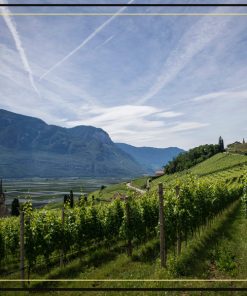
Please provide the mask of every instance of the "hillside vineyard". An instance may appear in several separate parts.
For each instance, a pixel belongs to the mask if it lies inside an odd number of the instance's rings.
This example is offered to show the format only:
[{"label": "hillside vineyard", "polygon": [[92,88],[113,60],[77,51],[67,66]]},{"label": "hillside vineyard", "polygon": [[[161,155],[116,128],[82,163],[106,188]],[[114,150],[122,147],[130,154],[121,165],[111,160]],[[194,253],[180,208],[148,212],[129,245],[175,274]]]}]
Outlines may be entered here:
[{"label": "hillside vineyard", "polygon": [[[109,204],[96,205],[80,200],[73,210],[66,206],[62,216],[60,210],[52,211],[43,210],[32,211],[31,205],[27,203],[24,209],[24,219],[25,255],[29,268],[33,268],[40,257],[48,264],[52,256],[57,256],[62,252],[63,256],[71,252],[79,251],[93,244],[98,244],[104,240],[111,242],[123,239],[131,244],[138,242],[143,242],[152,237],[156,236],[158,231],[159,211],[158,197],[156,193],[152,193],[139,198],[134,195],[129,196],[124,203],[118,199]],[[164,201],[164,212],[166,247],[168,248],[176,242],[178,232],[182,241],[195,232],[198,227],[206,224],[225,208],[239,198],[243,191],[243,185],[239,184],[229,186],[220,181],[211,182],[189,176],[172,188],[165,188]],[[7,256],[19,258],[19,247],[20,227],[19,218],[0,219],[0,258]]]}]

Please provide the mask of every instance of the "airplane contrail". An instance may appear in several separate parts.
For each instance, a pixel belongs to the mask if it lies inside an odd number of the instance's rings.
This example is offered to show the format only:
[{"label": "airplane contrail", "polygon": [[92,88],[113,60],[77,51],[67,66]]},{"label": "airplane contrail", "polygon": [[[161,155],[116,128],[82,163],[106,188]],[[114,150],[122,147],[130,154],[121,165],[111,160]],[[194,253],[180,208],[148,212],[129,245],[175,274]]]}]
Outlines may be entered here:
[{"label": "airplane contrail", "polygon": [[[213,19],[209,17],[202,17],[197,21],[193,27],[186,31],[179,41],[177,47],[173,49],[167,58],[165,62],[161,68],[160,74],[158,75],[156,80],[148,91],[141,99],[137,100],[137,104],[143,104],[150,100],[156,95],[168,84],[175,79],[180,72],[188,65],[199,52],[208,46],[225,30],[230,22],[232,17],[226,18],[220,22],[215,18]],[[214,10],[214,13],[219,13],[223,11],[223,8],[218,8]]]},{"label": "airplane contrail", "polygon": [[111,36],[107,39],[101,44],[97,46],[94,50],[95,51],[99,49],[105,45],[112,40],[115,36],[116,35],[113,35]]},{"label": "airplane contrail", "polygon": [[[29,79],[32,87],[34,90],[38,95],[40,98],[40,94],[35,84],[32,71],[30,66],[24,49],[22,45],[20,37],[15,24],[12,20],[10,16],[7,14],[10,14],[10,10],[9,9],[5,7],[1,7],[0,10],[1,12],[2,10],[3,18],[14,40],[16,48],[19,54],[24,67],[24,68],[28,74]],[[0,3],[5,4],[8,2],[4,0],[0,0]]]},{"label": "airplane contrail", "polygon": [[[98,27],[96,28],[94,32],[93,32],[78,46],[63,58],[55,64],[42,75],[41,75],[39,79],[41,80],[46,76],[52,71],[59,66],[74,54],[79,50],[82,48],[91,40],[102,30],[111,22],[122,12],[127,8],[125,7],[124,7],[120,9],[112,16],[106,21]],[[131,0],[127,3],[129,4],[135,1],[133,0]]]}]

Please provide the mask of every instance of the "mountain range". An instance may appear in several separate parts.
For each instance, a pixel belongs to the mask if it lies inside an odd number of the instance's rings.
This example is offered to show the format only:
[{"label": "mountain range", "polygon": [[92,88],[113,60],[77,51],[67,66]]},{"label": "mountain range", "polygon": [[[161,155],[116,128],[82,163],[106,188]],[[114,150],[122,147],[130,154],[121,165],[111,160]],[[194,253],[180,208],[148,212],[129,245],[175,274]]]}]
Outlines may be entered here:
[{"label": "mountain range", "polygon": [[[132,177],[141,175],[152,172],[182,151],[176,147],[163,149],[155,148],[139,148],[125,144],[115,144],[104,130],[90,126],[79,126],[71,128],[66,128],[47,124],[42,120],[32,117],[22,115],[0,109],[0,176],[5,178],[34,177],[83,177],[116,176],[121,177],[128,176]],[[150,163],[146,160],[150,158]]]},{"label": "mountain range", "polygon": [[116,143],[117,146],[135,159],[138,163],[142,165],[147,172],[151,174],[158,170],[161,170],[164,165],[168,163],[168,162],[179,154],[183,152],[184,152],[184,150],[176,147],[160,148],[146,147],[137,147],[123,143]]}]

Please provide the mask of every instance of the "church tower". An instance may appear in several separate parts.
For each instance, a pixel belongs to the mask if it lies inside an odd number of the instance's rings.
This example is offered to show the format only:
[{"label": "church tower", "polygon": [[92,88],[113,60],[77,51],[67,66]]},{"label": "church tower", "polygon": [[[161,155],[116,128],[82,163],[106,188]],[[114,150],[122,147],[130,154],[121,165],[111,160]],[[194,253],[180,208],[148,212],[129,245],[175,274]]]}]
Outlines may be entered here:
[{"label": "church tower", "polygon": [[2,183],[2,179],[1,178],[0,185],[0,217],[3,217],[7,215],[8,213],[7,206],[6,208],[5,201],[5,195],[3,189]]}]

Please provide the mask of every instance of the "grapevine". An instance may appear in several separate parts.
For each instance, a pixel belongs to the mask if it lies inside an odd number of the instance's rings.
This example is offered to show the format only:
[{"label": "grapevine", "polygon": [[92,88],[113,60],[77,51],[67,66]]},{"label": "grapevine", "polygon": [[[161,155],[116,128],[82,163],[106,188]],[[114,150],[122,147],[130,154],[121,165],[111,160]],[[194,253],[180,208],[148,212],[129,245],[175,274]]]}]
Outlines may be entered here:
[{"label": "grapevine", "polygon": [[[51,256],[60,254],[61,249],[65,257],[70,251],[79,250],[83,248],[102,241],[112,242],[121,239],[138,243],[146,241],[150,238],[158,235],[159,211],[158,194],[152,192],[140,197],[132,193],[126,201],[116,200],[109,204],[95,204],[81,200],[72,208],[64,206],[64,220],[59,210],[32,210],[31,203],[27,202],[23,208],[25,219],[25,255],[29,268],[34,268],[38,258],[43,258],[48,266]],[[198,228],[206,223],[235,200],[240,197],[244,189],[242,200],[247,206],[247,197],[246,188],[243,184],[229,185],[223,181],[213,181],[206,179],[198,179],[189,174],[168,187],[164,186],[164,205],[165,235],[168,246],[175,245],[178,233],[181,239],[186,239],[189,234],[193,234]],[[18,259],[19,253],[20,223],[18,218],[12,217],[0,220],[0,260],[9,255]],[[179,186],[179,193],[174,189]],[[128,216],[126,210],[128,206]]]}]

